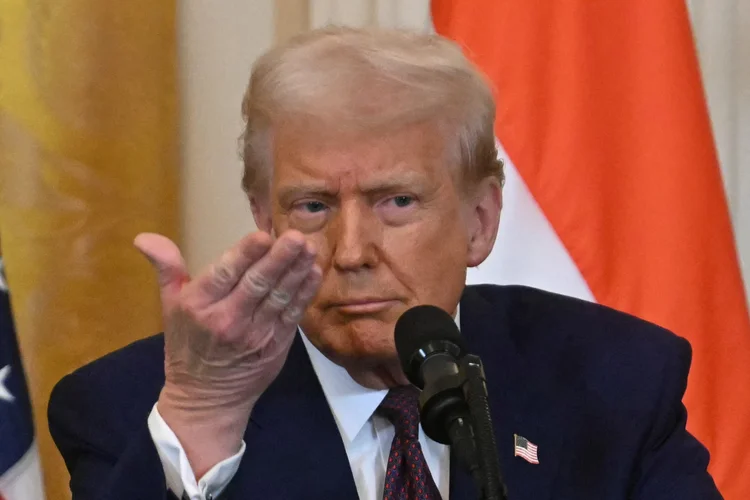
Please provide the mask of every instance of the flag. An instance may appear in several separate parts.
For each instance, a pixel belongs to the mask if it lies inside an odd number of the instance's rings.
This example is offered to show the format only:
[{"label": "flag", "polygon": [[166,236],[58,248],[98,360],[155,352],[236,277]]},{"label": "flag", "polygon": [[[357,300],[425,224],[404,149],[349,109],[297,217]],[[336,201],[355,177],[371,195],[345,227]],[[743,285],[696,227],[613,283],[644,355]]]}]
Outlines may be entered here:
[{"label": "flag", "polygon": [[472,60],[487,74],[497,94],[498,110],[495,130],[508,171],[498,243],[487,262],[470,272],[468,282],[520,283],[595,301],[661,325],[690,341],[694,354],[685,401],[688,411],[688,429],[708,447],[712,455],[710,470],[727,500],[747,500],[750,490],[750,321],[685,2],[638,0],[603,2],[572,0],[568,2],[491,0],[432,0],[432,15],[437,32],[458,41]]},{"label": "flag", "polygon": [[8,291],[4,277],[2,259],[0,259],[0,500],[44,500],[40,465],[34,437],[34,428],[31,407],[11,314]]},{"label": "flag", "polygon": [[514,434],[514,456],[520,457],[532,464],[539,464],[538,453],[538,447],[527,439],[525,437]]}]

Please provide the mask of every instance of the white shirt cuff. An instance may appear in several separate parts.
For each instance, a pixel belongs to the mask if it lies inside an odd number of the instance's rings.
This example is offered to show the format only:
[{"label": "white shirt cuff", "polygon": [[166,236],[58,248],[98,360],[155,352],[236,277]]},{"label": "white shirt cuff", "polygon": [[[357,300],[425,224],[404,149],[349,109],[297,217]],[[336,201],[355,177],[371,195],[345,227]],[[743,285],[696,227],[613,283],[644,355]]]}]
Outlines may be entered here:
[{"label": "white shirt cuff", "polygon": [[164,469],[167,487],[180,499],[199,500],[210,500],[219,496],[228,485],[238,470],[246,445],[243,440],[239,451],[234,455],[218,463],[207,472],[201,479],[197,480],[188,460],[187,456],[176,435],[163,419],[155,404],[148,418],[148,428]]}]

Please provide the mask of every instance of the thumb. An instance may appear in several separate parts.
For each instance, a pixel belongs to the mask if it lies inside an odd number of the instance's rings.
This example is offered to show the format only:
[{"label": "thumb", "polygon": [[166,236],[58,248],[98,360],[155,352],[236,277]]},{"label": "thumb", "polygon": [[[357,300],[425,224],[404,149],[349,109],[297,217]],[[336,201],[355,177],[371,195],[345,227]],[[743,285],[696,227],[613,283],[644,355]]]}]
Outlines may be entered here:
[{"label": "thumb", "polygon": [[185,262],[177,245],[165,236],[153,233],[142,233],[136,236],[133,244],[150,262],[157,272],[158,281],[165,308],[169,304],[174,303],[184,283],[190,281]]}]

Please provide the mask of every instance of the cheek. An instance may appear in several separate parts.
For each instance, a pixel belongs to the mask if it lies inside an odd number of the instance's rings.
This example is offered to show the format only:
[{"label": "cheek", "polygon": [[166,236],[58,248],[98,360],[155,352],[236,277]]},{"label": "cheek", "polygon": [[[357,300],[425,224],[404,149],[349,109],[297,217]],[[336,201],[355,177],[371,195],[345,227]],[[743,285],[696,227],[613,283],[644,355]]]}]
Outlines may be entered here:
[{"label": "cheek", "polygon": [[275,237],[277,237],[282,234],[285,230],[289,229],[289,223],[288,218],[277,209],[277,207],[274,207],[274,211],[272,214],[271,220],[272,232]]},{"label": "cheek", "polygon": [[467,239],[467,232],[463,222],[458,213],[449,213],[427,218],[402,234],[396,234],[391,243],[394,247],[403,246],[402,252],[418,258],[425,265],[449,265],[453,267],[465,267],[465,260],[468,248]]},{"label": "cheek", "polygon": [[459,223],[441,218],[438,223],[431,221],[407,231],[398,231],[386,232],[384,248],[389,264],[396,276],[420,295],[434,296],[440,294],[441,289],[448,288],[454,290],[458,287],[462,289],[466,275],[467,243],[466,232]]},{"label": "cheek", "polygon": [[421,262],[414,262],[418,273],[416,283],[419,303],[437,306],[453,315],[465,287],[466,279],[466,262],[467,256],[465,239],[460,237],[453,238],[445,236],[422,255],[427,255]]},{"label": "cheek", "polygon": [[305,234],[306,239],[313,244],[316,250],[316,263],[324,273],[331,268],[332,252],[332,247],[330,242],[324,233],[320,232]]}]

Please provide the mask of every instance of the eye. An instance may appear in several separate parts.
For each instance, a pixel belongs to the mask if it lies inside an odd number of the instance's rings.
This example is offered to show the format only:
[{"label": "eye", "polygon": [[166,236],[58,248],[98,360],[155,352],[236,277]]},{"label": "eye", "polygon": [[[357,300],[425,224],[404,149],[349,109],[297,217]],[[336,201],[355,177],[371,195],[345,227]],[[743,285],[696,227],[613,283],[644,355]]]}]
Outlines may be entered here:
[{"label": "eye", "polygon": [[318,213],[324,211],[327,207],[325,204],[319,201],[305,201],[307,202],[302,202],[294,206],[295,210],[300,210],[309,213]]},{"label": "eye", "polygon": [[411,196],[404,195],[400,195],[392,198],[393,203],[398,207],[406,207],[410,205],[414,202],[414,198]]},{"label": "eye", "polygon": [[379,202],[377,207],[377,211],[383,222],[389,225],[398,226],[408,223],[414,219],[418,213],[417,209],[419,200],[416,196],[408,195],[394,195],[386,198]]},{"label": "eye", "polygon": [[304,233],[309,234],[317,231],[323,228],[330,216],[331,207],[322,201],[309,199],[307,200],[301,200],[292,204],[288,214],[289,216],[289,227],[296,229]]}]

